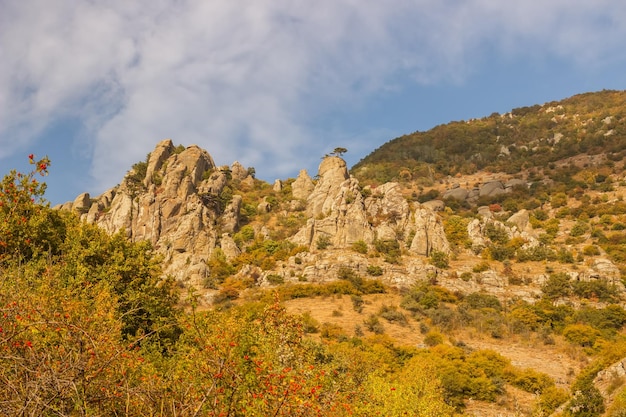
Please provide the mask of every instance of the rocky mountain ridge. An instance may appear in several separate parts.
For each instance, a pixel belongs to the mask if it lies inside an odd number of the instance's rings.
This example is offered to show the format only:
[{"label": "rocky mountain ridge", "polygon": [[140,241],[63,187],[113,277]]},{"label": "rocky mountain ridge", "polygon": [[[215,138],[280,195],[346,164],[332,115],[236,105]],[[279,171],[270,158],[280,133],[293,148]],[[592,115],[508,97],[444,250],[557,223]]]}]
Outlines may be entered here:
[{"label": "rocky mountain ridge", "polygon": [[[246,243],[234,239],[244,226],[252,227],[255,238],[273,240],[276,222],[289,221],[297,224],[284,234],[284,239],[302,248],[301,252],[268,269],[254,265],[240,266],[234,276],[240,279],[253,278],[257,285],[268,285],[267,276],[280,276],[283,282],[323,282],[336,279],[339,268],[346,267],[364,275],[372,264],[380,268],[382,280],[388,284],[407,287],[419,280],[435,278],[442,286],[465,293],[487,291],[502,297],[516,297],[531,301],[538,297],[549,275],[544,271],[524,273],[526,285],[510,286],[508,277],[494,267],[475,273],[475,266],[484,260],[477,254],[492,241],[486,229],[502,231],[508,239],[517,239],[525,250],[540,246],[539,231],[534,230],[529,220],[529,211],[524,209],[504,215],[488,207],[477,208],[478,216],[467,223],[468,248],[453,252],[439,212],[444,209],[444,201],[434,200],[421,203],[407,199],[405,189],[397,183],[386,183],[377,187],[363,186],[349,174],[344,160],[336,156],[325,157],[321,163],[315,181],[303,169],[295,180],[277,181],[271,186],[254,178],[254,169],[247,169],[237,162],[229,166],[217,166],[208,152],[196,146],[176,147],[169,138],[158,143],[145,162],[136,164],[119,185],[93,199],[86,193],[57,208],[79,212],[83,220],[97,224],[111,233],[123,230],[132,240],[148,240],[163,257],[164,272],[182,283],[202,289],[212,274],[210,260],[220,252],[231,262],[246,251]],[[453,183],[443,197],[475,202],[477,197],[510,193],[516,187],[529,187],[527,182],[515,179],[504,181],[490,179],[468,191]],[[582,267],[569,268],[566,272],[576,280],[601,279],[623,290],[619,270],[609,259],[600,256]],[[429,259],[434,253],[439,253],[466,261],[450,269],[437,268]],[[381,244],[398,252],[391,258],[372,257],[372,248]],[[458,279],[464,273],[472,275],[471,279]],[[360,251],[354,251],[355,244],[365,248]]]}]

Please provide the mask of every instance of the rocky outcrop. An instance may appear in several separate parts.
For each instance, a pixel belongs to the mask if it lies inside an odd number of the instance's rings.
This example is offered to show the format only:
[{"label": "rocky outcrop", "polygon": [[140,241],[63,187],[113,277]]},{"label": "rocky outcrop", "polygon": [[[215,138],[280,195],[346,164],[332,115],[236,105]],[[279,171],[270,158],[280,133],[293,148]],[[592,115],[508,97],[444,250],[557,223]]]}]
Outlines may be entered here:
[{"label": "rocky outcrop", "polygon": [[316,217],[329,215],[337,203],[342,204],[337,199],[341,194],[345,194],[351,189],[350,184],[344,184],[344,182],[349,181],[349,176],[346,164],[344,160],[338,157],[326,157],[319,166],[318,175],[320,179],[315,187],[307,199],[307,213],[309,217],[317,218]]},{"label": "rocky outcrop", "polygon": [[[319,239],[328,239],[336,247],[345,247],[359,240],[370,242],[374,240],[374,232],[367,220],[367,215],[364,209],[364,199],[359,190],[358,181],[349,176],[345,162],[339,157],[327,157],[321,163],[319,169],[319,179],[316,185],[307,198],[306,209],[308,220],[306,226],[299,231],[292,239],[296,243],[313,247]],[[296,189],[307,182],[306,177],[306,172],[300,172],[301,184],[297,185]]]},{"label": "rocky outcrop", "polygon": [[[138,178],[138,171],[131,171],[118,187],[104,193],[94,201],[83,216],[83,220],[95,223],[112,234],[123,229],[132,240],[149,240],[164,257],[164,271],[179,280],[199,285],[208,273],[206,264],[218,242],[221,233],[233,233],[238,227],[241,197],[234,195],[226,207],[222,207],[221,193],[228,180],[228,175],[236,175],[240,180],[246,170],[235,162],[234,169],[218,169],[209,153],[196,146],[190,146],[183,150],[175,148],[171,140],[167,139],[158,144],[147,160],[144,178]],[[235,252],[230,245],[227,249],[230,254]],[[221,241],[228,242],[228,238]]]},{"label": "rocky outcrop", "polygon": [[465,201],[471,204],[475,204],[480,197],[493,197],[498,195],[512,192],[516,187],[528,187],[528,183],[526,181],[519,179],[510,179],[504,183],[499,180],[489,180],[471,189],[463,188],[457,183],[452,184],[450,188],[443,192],[442,197],[444,199],[454,199],[460,201]]},{"label": "rocky outcrop", "polygon": [[488,224],[505,232],[508,239],[520,238],[525,242],[521,248],[527,249],[538,246],[540,243],[529,221],[529,213],[524,209],[512,215],[504,222],[495,220],[493,214],[487,207],[479,208],[478,212],[482,218],[470,221],[467,227],[468,237],[475,252],[485,247],[490,243],[490,239],[485,235],[485,229]]},{"label": "rocky outcrop", "polygon": [[429,256],[435,250],[447,253],[450,252],[449,244],[445,235],[443,226],[440,218],[431,210],[422,207],[417,209],[414,215],[415,219],[415,235],[410,246],[410,250],[414,253],[424,256]]},{"label": "rocky outcrop", "polygon": [[[365,277],[368,265],[379,264],[384,272],[384,281],[392,285],[409,286],[419,279],[433,279],[450,289],[466,292],[486,291],[502,298],[516,297],[531,302],[539,297],[542,284],[549,278],[544,274],[523,277],[524,286],[509,285],[509,276],[493,268],[475,274],[469,265],[439,271],[425,259],[436,251],[451,253],[440,214],[446,205],[439,199],[421,204],[406,199],[407,190],[393,181],[376,187],[363,187],[349,174],[345,161],[335,156],[326,157],[320,164],[316,182],[303,169],[294,181],[276,180],[273,186],[254,179],[254,171],[235,162],[230,166],[216,166],[210,154],[196,146],[175,147],[169,138],[158,144],[145,163],[136,164],[120,185],[95,198],[86,193],[57,208],[75,211],[85,221],[97,224],[111,234],[122,230],[133,240],[148,240],[162,256],[164,272],[189,285],[200,287],[211,277],[211,258],[217,254],[231,261],[246,250],[240,227],[250,220],[254,239],[277,239],[276,225],[295,221],[295,227],[284,227],[280,232],[295,244],[306,246],[309,250],[283,261],[272,270],[263,270],[251,264],[241,267],[234,278],[251,279],[258,285],[270,285],[266,275],[278,274],[286,281],[321,282],[336,278],[338,269],[345,265]],[[524,249],[540,245],[537,234],[532,227],[528,210],[521,210],[507,217],[497,206],[476,207],[477,216],[468,223],[467,231],[473,253],[462,248],[454,248],[461,258],[481,253],[484,248],[504,244],[494,236],[503,231],[508,239],[520,238],[514,243]],[[603,280],[623,290],[618,267],[607,259],[598,257],[581,264],[568,273],[572,280]],[[468,191],[455,184],[443,197],[477,201],[480,195],[496,195],[527,184],[520,180],[493,180]],[[401,265],[393,264],[383,256],[372,259],[372,250],[388,242],[397,243],[402,253]],[[352,250],[353,244],[362,240],[371,251],[366,255]],[[457,273],[469,272],[471,276],[460,279]]]},{"label": "rocky outcrop", "polygon": [[292,184],[292,194],[295,199],[305,200],[308,198],[315,188],[315,186],[312,180],[308,174],[306,170],[301,170],[298,176]]},{"label": "rocky outcrop", "polygon": [[[335,248],[345,248],[360,240],[370,244],[377,240],[401,240],[403,245],[408,245],[407,249],[416,254],[427,256],[433,250],[449,251],[449,246],[440,220],[432,210],[421,206],[413,213],[405,197],[401,193],[399,185],[395,183],[386,183],[370,191],[368,198],[364,197],[357,180],[349,176],[344,160],[337,157],[326,157],[320,165],[317,184],[307,199],[307,212],[309,219],[306,225],[291,239],[296,243],[309,246],[314,250],[319,239],[329,240]],[[407,236],[414,234],[412,242],[404,242]]]},{"label": "rocky outcrop", "polygon": [[91,203],[90,197],[89,193],[83,193],[78,196],[77,196],[72,205],[72,210],[73,210],[79,213],[84,213],[88,211],[90,207]]},{"label": "rocky outcrop", "polygon": [[151,153],[148,161],[148,165],[146,171],[146,175],[144,179],[144,185],[147,186],[154,180],[156,175],[162,167],[164,162],[168,159],[173,152],[174,152],[175,148],[171,139],[165,139],[159,143]]},{"label": "rocky outcrop", "polygon": [[237,161],[235,161],[230,168],[232,177],[233,179],[241,181],[245,179],[249,174],[248,169],[247,169],[241,164]]}]

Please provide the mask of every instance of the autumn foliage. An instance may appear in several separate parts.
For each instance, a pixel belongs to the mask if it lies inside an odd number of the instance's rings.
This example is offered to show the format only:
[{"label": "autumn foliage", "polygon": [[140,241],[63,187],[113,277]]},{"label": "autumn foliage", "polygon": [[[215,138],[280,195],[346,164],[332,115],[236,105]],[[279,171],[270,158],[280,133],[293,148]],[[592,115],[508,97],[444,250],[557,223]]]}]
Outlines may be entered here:
[{"label": "autumn foliage", "polygon": [[74,214],[52,210],[42,198],[46,187],[38,177],[47,174],[50,161],[30,156],[33,172],[26,174],[11,171],[0,185],[0,412],[8,416],[374,416],[417,415],[430,416],[452,415],[452,408],[445,404],[441,384],[416,359],[402,373],[374,372],[376,359],[319,343],[305,337],[301,318],[287,314],[278,301],[266,304],[250,304],[225,311],[181,311],[173,281],[162,276],[158,259],[147,242],[130,242],[121,234],[110,236],[94,226],[82,223]]}]

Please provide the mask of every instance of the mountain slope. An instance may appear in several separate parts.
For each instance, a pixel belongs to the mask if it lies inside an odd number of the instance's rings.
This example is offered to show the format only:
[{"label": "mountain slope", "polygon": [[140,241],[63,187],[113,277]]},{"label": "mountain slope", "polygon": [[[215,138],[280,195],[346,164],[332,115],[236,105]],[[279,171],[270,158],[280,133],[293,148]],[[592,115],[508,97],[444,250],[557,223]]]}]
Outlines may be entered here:
[{"label": "mountain slope", "polygon": [[621,160],[626,148],[626,91],[603,91],[578,95],[561,101],[514,109],[510,112],[502,115],[496,113],[481,119],[453,122],[438,126],[426,132],[417,132],[397,138],[386,143],[359,162],[351,169],[351,173],[362,182],[410,181],[434,172],[437,177],[460,174],[471,174],[481,170],[495,172],[517,173],[525,169],[542,168],[553,162],[581,154],[595,155],[606,154],[610,159]]},{"label": "mountain slope", "polygon": [[[87,193],[62,207],[111,232],[124,230],[131,240],[148,240],[163,257],[163,269],[183,286],[194,287],[205,308],[226,308],[233,303],[259,299],[269,287],[283,300],[296,299],[288,307],[299,313],[309,313],[310,329],[329,343],[379,343],[388,346],[419,341],[421,353],[409,346],[406,355],[455,355],[470,359],[474,350],[492,349],[516,363],[535,368],[537,361],[529,360],[533,349],[564,355],[558,373],[551,369],[548,380],[534,368],[503,386],[504,375],[484,377],[486,409],[499,397],[511,411],[517,401],[516,390],[542,391],[566,401],[563,389],[591,383],[594,374],[622,358],[611,356],[600,365],[585,366],[605,349],[620,353],[623,337],[626,264],[626,212],[624,175],[626,100],[625,92],[603,91],[466,122],[455,122],[388,142],[354,167],[351,175],[341,157],[325,156],[314,179],[304,170],[295,178],[269,184],[254,178],[255,170],[238,164],[217,166],[208,152],[195,146],[175,146],[170,139],[160,142],[145,161],[136,163],[119,185],[93,200]],[[462,408],[473,397],[471,386],[459,388],[453,378],[444,384],[449,399]],[[330,315],[327,302],[318,297],[346,297]],[[540,405],[524,394],[528,416]],[[356,313],[344,314],[341,310],[352,303]],[[379,339],[381,331],[398,340]],[[607,396],[606,376],[600,397]],[[612,391],[622,385],[611,380]]]}]

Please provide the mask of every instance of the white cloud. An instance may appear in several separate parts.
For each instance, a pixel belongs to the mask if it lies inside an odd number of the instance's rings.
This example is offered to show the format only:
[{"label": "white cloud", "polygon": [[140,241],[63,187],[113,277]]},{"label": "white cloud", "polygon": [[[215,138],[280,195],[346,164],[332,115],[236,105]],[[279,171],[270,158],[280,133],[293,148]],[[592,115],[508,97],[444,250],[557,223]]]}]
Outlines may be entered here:
[{"label": "white cloud", "polygon": [[507,2],[496,0],[392,0],[385,2],[370,0],[322,0],[315,2],[295,2],[287,0],[227,1],[182,0],[136,1],[27,0],[2,3],[0,28],[0,158],[35,139],[52,120],[70,116],[82,120],[93,153],[93,172],[101,187],[113,185],[132,162],[142,159],[157,141],[167,136],[184,144],[197,143],[209,150],[218,163],[230,163],[237,158],[254,167],[266,163],[276,176],[303,166],[293,155],[322,155],[331,138],[315,137],[310,125],[321,115],[345,106],[359,107],[359,102],[384,89],[402,88],[395,77],[410,78],[420,83],[461,82],[486,61],[489,50],[510,58],[556,56],[583,67],[619,58],[616,50],[625,40],[626,3],[619,0],[566,0]]}]

